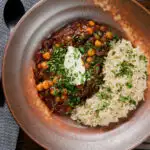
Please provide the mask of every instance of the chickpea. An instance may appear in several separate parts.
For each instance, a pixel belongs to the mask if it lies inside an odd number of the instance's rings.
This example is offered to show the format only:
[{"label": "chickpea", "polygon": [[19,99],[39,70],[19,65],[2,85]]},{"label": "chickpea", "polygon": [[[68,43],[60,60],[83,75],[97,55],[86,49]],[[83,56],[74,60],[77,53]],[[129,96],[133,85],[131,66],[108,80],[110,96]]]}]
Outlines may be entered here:
[{"label": "chickpea", "polygon": [[96,53],[97,52],[93,49],[89,49],[87,54],[89,55],[87,56],[94,56]]},{"label": "chickpea", "polygon": [[46,80],[42,83],[43,85],[43,87],[46,91],[49,87],[49,82],[50,81]]},{"label": "chickpea", "polygon": [[58,81],[58,77],[56,75],[53,79],[53,83],[56,84]]},{"label": "chickpea", "polygon": [[89,27],[85,30],[87,30],[88,34],[92,35],[93,33],[93,29]]},{"label": "chickpea", "polygon": [[102,46],[102,42],[98,40],[95,41],[95,46],[97,47],[101,47]]},{"label": "chickpea", "polygon": [[107,31],[105,35],[107,39],[112,39],[113,37],[112,32],[108,31],[108,33]]},{"label": "chickpea", "polygon": [[90,26],[94,26],[95,24],[95,22],[94,21],[90,21],[88,22]]},{"label": "chickpea", "polygon": [[56,47],[60,47],[60,44],[58,43],[55,44]]},{"label": "chickpea", "polygon": [[63,101],[67,100],[68,97],[66,95],[62,95],[61,98],[62,102]]},{"label": "chickpea", "polygon": [[63,94],[66,95],[67,95],[68,92],[66,88],[65,87],[62,91]]},{"label": "chickpea", "polygon": [[58,95],[56,98],[55,96],[55,101],[58,102],[62,101],[61,100],[61,99]]},{"label": "chickpea", "polygon": [[46,69],[48,68],[48,66],[47,62],[42,62],[41,64],[41,68]]},{"label": "chickpea", "polygon": [[53,88],[50,89],[50,94],[53,95],[55,95],[55,89]]},{"label": "chickpea", "polygon": [[89,63],[90,63],[94,60],[93,59],[92,57],[88,57],[86,61]]},{"label": "chickpea", "polygon": [[88,69],[90,68],[90,65],[87,63],[85,63],[85,68]]},{"label": "chickpea", "polygon": [[53,81],[50,80],[49,82],[49,86],[52,87],[53,85]]},{"label": "chickpea", "polygon": [[50,53],[51,52],[46,52],[43,54],[43,58],[46,60],[49,60],[51,56]]},{"label": "chickpea", "polygon": [[40,83],[36,86],[37,91],[42,91],[43,89],[43,85],[44,84]]}]

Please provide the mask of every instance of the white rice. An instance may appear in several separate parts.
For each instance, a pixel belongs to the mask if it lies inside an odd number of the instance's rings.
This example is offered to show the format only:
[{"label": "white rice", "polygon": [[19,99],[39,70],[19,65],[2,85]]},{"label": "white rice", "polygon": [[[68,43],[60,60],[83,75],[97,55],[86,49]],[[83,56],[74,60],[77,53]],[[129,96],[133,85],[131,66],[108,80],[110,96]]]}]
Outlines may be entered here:
[{"label": "white rice", "polygon": [[[77,106],[72,113],[71,118],[85,125],[94,127],[99,125],[100,126],[108,126],[110,123],[119,121],[119,118],[123,118],[127,117],[128,113],[136,108],[140,101],[144,100],[144,92],[147,87],[147,65],[148,63],[146,58],[142,52],[137,48],[133,48],[132,43],[124,39],[117,42],[118,43],[112,42],[111,48],[105,61],[103,72],[104,76],[104,81],[105,81],[103,85],[100,89],[98,93],[91,98],[86,100],[85,104],[81,106]],[[120,76],[121,69],[122,63],[127,64],[127,68],[126,72],[122,72]]]}]

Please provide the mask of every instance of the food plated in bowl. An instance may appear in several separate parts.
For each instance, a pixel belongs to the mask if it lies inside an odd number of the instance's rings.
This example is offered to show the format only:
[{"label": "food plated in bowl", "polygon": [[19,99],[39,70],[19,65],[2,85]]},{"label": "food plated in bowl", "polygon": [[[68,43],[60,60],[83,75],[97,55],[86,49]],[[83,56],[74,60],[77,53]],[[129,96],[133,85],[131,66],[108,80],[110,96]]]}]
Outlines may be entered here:
[{"label": "food plated in bowl", "polygon": [[54,33],[48,38],[43,41],[40,49],[37,50],[34,57],[35,65],[34,72],[34,76],[39,97],[49,108],[52,112],[61,115],[66,115],[71,116],[71,119],[76,120],[84,125],[93,126],[107,126],[111,123],[118,122],[120,118],[126,118],[129,112],[135,109],[140,101],[144,100],[144,92],[147,87],[147,66],[148,62],[146,57],[139,48],[134,48],[131,43],[131,42],[124,39],[113,32],[110,26],[104,25],[91,20],[80,19],[70,23],[58,31]]},{"label": "food plated in bowl", "polygon": [[[149,91],[150,87],[148,74],[148,80],[145,80],[145,73],[139,77],[144,76],[144,80],[139,80],[143,83],[147,82],[147,90],[144,92],[145,86],[143,86],[140,92],[141,98],[137,99],[135,94],[129,94],[136,89],[134,85],[136,81],[128,82],[127,75],[123,76],[113,76],[113,74],[108,74],[109,59],[113,58],[111,51],[118,51],[115,46],[125,45],[122,43],[127,43],[127,47],[124,48],[126,53],[126,48],[131,47],[131,54],[136,53],[139,59],[139,55],[144,55],[149,60],[149,37],[147,30],[149,27],[149,15],[140,7],[132,1],[126,1],[122,0],[118,1],[109,0],[108,5],[105,1],[97,2],[88,0],[85,4],[85,1],[79,0],[74,1],[66,0],[62,3],[59,1],[46,0],[39,3],[26,14],[14,30],[13,35],[8,43],[5,55],[3,69],[3,85],[7,101],[11,111],[19,124],[30,137],[47,149],[63,149],[67,150],[74,149],[93,149],[97,150],[102,149],[110,150],[122,149],[126,150],[140,143],[149,135],[150,111]],[[115,35],[119,35],[114,44],[112,39],[110,47],[104,59],[100,74],[102,75],[103,82],[99,84],[98,91],[94,91],[90,96],[84,99],[72,109],[71,113],[60,113],[56,111],[53,111],[51,106],[44,102],[45,97],[41,98],[42,95],[46,90],[50,92],[57,84],[50,85],[56,82],[44,82],[45,80],[52,81],[54,79],[46,78],[38,79],[39,76],[35,77],[36,70],[32,69],[41,69],[37,71],[42,72],[42,68],[43,66],[47,67],[47,64],[41,65],[42,62],[49,62],[48,67],[50,67],[50,63],[53,58],[53,51],[49,51],[41,48],[48,42],[42,43],[43,39],[48,39],[53,38],[53,35],[72,23],[79,20],[79,18],[87,21],[88,27],[93,28],[88,22],[93,20],[96,25],[104,25],[108,27],[108,32],[112,32],[113,40]],[[109,83],[110,86],[112,80],[109,82],[108,75],[112,75],[113,79],[120,78],[126,83],[121,82],[123,90],[117,93],[117,104],[122,104],[123,108],[127,108],[125,112],[126,113],[116,114],[112,106],[116,88],[111,87],[111,91],[108,96],[112,96],[112,99],[109,98],[106,100],[105,85]],[[111,110],[115,115],[115,122],[120,122],[113,128],[109,128],[110,124],[108,122],[112,122],[111,118],[102,124],[101,119],[97,120],[98,115],[103,116],[101,112],[104,111]],[[124,70],[129,70],[130,74],[131,75],[137,72],[136,68],[139,68],[132,58],[131,62],[127,59],[131,64],[129,65],[123,62],[123,66],[129,66]],[[96,96],[96,98],[103,97],[102,101],[111,102],[110,105],[103,103],[105,110],[99,109],[102,106],[97,106],[97,101],[89,101]],[[135,109],[138,105],[137,104],[142,98],[142,93],[144,93],[145,101],[144,101],[131,117],[125,116],[131,109]],[[60,88],[56,87],[59,91],[57,101],[62,100],[64,96],[69,97],[73,95]],[[96,109],[99,114],[91,119],[89,113],[83,115],[82,115],[89,105],[92,106],[89,110],[94,113]],[[67,51],[71,48],[70,52],[74,52],[73,49],[79,49],[78,46],[69,44],[66,48],[61,47]],[[34,56],[41,50],[40,58],[41,58],[38,64]],[[111,64],[114,68],[114,62],[118,62],[117,57],[123,56],[121,50],[120,52]],[[127,118],[125,122],[122,123],[118,120],[122,114]],[[98,39],[94,39],[93,46],[95,46],[95,41],[98,40],[103,43],[101,37]],[[81,68],[85,68],[86,58],[83,62]],[[146,65],[143,58],[140,61],[143,66]],[[55,94],[53,94],[51,100],[55,101]],[[144,67],[139,71],[143,74]],[[58,76],[58,82],[61,77],[56,74],[56,78]],[[85,49],[85,53],[86,55],[89,49]],[[128,90],[128,92],[124,93],[123,89]],[[105,94],[96,94],[103,91]],[[125,9],[128,9],[129,14],[126,13]],[[121,102],[119,96],[123,96],[123,97]],[[106,126],[109,124],[108,128],[98,126]],[[82,72],[83,74],[88,70],[86,69]],[[115,105],[120,109],[121,109],[120,105]],[[55,45],[59,47],[59,42]],[[94,48],[94,53],[98,49]],[[92,63],[88,63],[91,68]],[[149,67],[149,61],[146,63]],[[63,55],[67,56],[68,52]],[[86,122],[89,117],[90,121]],[[140,48],[140,52],[136,50]],[[124,61],[124,57],[120,60]],[[59,106],[63,106],[61,102]],[[41,83],[42,86],[37,86]],[[119,69],[120,65],[116,67]],[[102,6],[103,2],[106,3]],[[139,22],[139,18],[142,20]],[[137,19],[136,16],[140,17]],[[131,98],[127,96],[132,96]]]}]

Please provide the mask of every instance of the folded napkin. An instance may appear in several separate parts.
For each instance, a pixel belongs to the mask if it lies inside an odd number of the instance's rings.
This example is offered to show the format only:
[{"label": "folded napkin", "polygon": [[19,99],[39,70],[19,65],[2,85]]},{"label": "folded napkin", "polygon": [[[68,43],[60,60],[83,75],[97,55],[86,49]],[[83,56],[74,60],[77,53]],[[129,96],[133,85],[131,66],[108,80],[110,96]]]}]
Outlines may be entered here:
[{"label": "folded napkin", "polygon": [[[0,150],[15,150],[16,146],[19,129],[18,125],[17,125],[12,116],[6,104],[5,103],[4,107],[0,107]],[[5,45],[8,39],[9,34],[9,30],[6,26],[3,19],[3,10],[7,0],[0,0],[0,79],[1,77],[2,61]],[[30,8],[36,3],[40,0],[22,0],[23,3],[26,11]],[[136,149],[146,150],[150,150],[150,140],[147,140],[147,142],[145,142]],[[2,98],[3,97],[0,97],[0,101]]]}]

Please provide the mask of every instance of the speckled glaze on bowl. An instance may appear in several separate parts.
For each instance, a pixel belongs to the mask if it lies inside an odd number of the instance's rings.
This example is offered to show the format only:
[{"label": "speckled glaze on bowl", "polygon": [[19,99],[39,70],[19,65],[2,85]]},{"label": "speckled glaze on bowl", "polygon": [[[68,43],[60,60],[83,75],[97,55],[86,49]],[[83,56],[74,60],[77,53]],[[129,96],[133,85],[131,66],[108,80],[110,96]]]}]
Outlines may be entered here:
[{"label": "speckled glaze on bowl", "polygon": [[38,98],[34,83],[32,67],[34,65],[32,61],[33,55],[41,40],[45,37],[50,36],[51,33],[71,21],[78,18],[86,18],[95,20],[101,23],[105,23],[115,28],[130,39],[134,45],[141,47],[149,59],[150,53],[150,45],[149,41],[150,37],[149,30],[150,32],[150,14],[138,4],[134,1],[128,0],[72,0],[59,0],[55,1],[49,0],[43,0],[34,6],[21,20],[17,25],[14,30],[7,45],[3,65],[3,84],[8,105],[14,117],[18,123],[31,138],[44,147],[51,150],[79,150],[77,149],[86,150],[125,150],[130,149],[139,144],[149,135],[150,131],[150,76],[148,79],[148,88],[145,94],[145,101],[134,114],[130,119],[117,125],[113,128],[109,129],[103,128],[88,128],[79,125],[67,118],[54,115],[51,116],[51,113],[42,101]]}]

